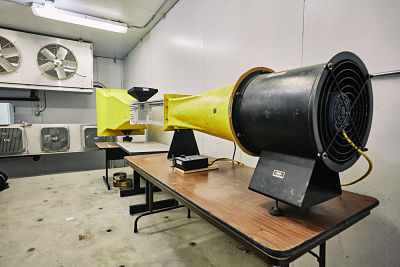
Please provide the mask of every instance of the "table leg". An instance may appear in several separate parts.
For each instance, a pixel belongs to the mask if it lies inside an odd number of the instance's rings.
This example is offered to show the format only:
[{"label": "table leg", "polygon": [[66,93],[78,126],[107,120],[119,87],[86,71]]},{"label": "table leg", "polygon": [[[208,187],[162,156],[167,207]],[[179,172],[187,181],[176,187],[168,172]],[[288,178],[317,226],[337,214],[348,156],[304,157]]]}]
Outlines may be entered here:
[{"label": "table leg", "polygon": [[150,206],[151,204],[151,209],[152,211],[166,208],[175,206],[176,204],[176,200],[172,199],[167,199],[158,201],[154,201],[153,195],[154,191],[157,191],[158,187],[154,188],[154,184],[153,186],[148,180],[146,180],[145,195],[145,204],[140,204],[132,205],[129,207],[130,215],[140,214],[145,212],[150,211]]},{"label": "table leg", "polygon": [[108,151],[106,148],[106,158],[105,162],[106,172],[104,177],[103,175],[103,181],[105,184],[107,188],[107,190],[111,190],[111,188],[109,182],[108,171],[108,167],[109,159],[108,161],[109,155],[108,156]]},{"label": "table leg", "polygon": [[319,261],[319,267],[325,267],[326,265],[326,242],[324,242],[320,244]]},{"label": "table leg", "polygon": [[[146,210],[147,211],[142,213],[138,216],[137,216],[134,222],[134,232],[137,233],[138,231],[138,223],[139,219],[145,216],[174,209],[184,207],[183,205],[179,205],[177,201],[173,199],[170,199],[153,202],[153,185],[150,181],[146,180],[145,195],[146,200],[146,204],[144,205],[140,205],[130,206],[130,214],[133,214],[132,211],[133,208],[138,208],[142,210]],[[190,216],[190,211],[188,208],[188,216]]]},{"label": "table leg", "polygon": [[[124,197],[142,194],[145,193],[145,187],[140,187],[140,175],[138,172],[134,171],[133,172],[133,188],[131,189],[124,190],[120,190],[120,197]],[[153,187],[153,190],[154,192],[161,191],[158,187]]]},{"label": "table leg", "polygon": [[309,253],[316,258],[319,264],[319,267],[325,267],[326,263],[326,242],[324,242],[320,244],[319,249],[319,255],[310,250]]}]

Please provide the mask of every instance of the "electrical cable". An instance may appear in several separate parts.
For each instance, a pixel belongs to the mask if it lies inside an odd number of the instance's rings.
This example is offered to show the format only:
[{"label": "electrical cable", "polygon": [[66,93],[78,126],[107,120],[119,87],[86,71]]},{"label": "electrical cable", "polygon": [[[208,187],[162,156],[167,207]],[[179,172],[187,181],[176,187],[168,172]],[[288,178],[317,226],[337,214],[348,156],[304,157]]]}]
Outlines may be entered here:
[{"label": "electrical cable", "polygon": [[158,14],[162,10],[169,0],[165,0],[158,9],[150,18],[144,25],[140,26],[135,25],[131,25],[127,24],[127,27],[130,28],[143,29],[147,27],[154,19]]},{"label": "electrical cable", "polygon": [[81,77],[82,77],[86,78],[87,76],[88,75],[83,75],[76,72],[75,73],[75,74]]},{"label": "electrical cable", "polygon": [[43,91],[44,104],[44,108],[43,108],[40,110],[36,111],[36,116],[38,116],[43,112],[45,111],[47,107],[46,93],[47,92]]},{"label": "electrical cable", "polygon": [[357,179],[351,182],[343,184],[340,185],[342,186],[348,186],[356,183],[362,180],[368,176],[371,172],[373,168],[373,164],[370,158],[353,143],[347,135],[344,129],[342,132],[342,133],[345,138],[354,149],[363,156],[368,161],[369,165],[369,167],[367,171],[364,175]]},{"label": "electrical cable", "polygon": [[239,161],[233,159],[225,158],[219,158],[214,160],[210,162],[209,162],[208,166],[212,166],[216,161],[230,161],[235,162],[244,166],[246,166],[245,164]]},{"label": "electrical cable", "polygon": [[[232,159],[235,160],[236,146],[236,143],[234,142],[233,141],[234,146],[234,150],[233,154]],[[233,161],[233,163],[234,163],[234,162]]]},{"label": "electrical cable", "polygon": [[96,81],[94,82],[93,83],[94,87],[97,87],[96,84],[101,86],[102,88],[106,88],[108,87],[103,84],[103,83]]}]

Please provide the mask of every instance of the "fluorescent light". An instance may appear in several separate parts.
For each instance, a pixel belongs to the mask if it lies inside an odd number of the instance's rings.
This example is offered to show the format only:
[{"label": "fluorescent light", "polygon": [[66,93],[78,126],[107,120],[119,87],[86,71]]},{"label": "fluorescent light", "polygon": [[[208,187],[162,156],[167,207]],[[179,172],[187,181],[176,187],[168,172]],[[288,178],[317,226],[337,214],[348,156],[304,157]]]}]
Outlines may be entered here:
[{"label": "fluorescent light", "polygon": [[63,10],[54,7],[54,5],[50,4],[46,0],[45,5],[41,5],[33,2],[31,8],[34,15],[46,18],[65,22],[75,24],[81,25],[94,28],[110,31],[121,33],[126,33],[128,28],[126,24],[112,21],[82,14],[77,13]]}]

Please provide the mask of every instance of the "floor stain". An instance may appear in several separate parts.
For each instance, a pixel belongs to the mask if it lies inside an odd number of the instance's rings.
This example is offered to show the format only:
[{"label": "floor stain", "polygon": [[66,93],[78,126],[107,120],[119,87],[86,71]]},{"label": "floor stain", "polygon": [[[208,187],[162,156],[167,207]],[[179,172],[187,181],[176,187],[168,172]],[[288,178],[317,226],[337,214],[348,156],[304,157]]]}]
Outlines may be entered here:
[{"label": "floor stain", "polygon": [[78,237],[79,241],[86,240],[88,240],[88,235],[84,234],[81,235],[80,233]]}]

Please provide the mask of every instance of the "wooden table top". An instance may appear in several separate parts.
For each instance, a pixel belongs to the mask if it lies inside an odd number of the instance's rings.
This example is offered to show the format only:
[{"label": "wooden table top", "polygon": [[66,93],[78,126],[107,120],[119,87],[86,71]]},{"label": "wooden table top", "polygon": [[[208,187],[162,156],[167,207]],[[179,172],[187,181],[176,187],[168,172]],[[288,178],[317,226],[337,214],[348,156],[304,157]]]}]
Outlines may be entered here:
[{"label": "wooden table top", "polygon": [[96,146],[100,149],[104,149],[119,148],[118,144],[115,142],[95,142]]},{"label": "wooden table top", "polygon": [[378,199],[346,191],[340,196],[305,210],[301,210],[281,203],[280,206],[284,213],[282,217],[271,216],[268,211],[274,204],[274,200],[247,189],[254,170],[253,168],[222,161],[218,162],[219,169],[210,171],[187,174],[183,174],[171,168],[171,162],[167,160],[167,154],[156,154],[124,157],[141,175],[150,176],[168,190],[177,194],[216,220],[228,226],[236,233],[265,251],[268,256],[277,257],[281,259],[287,258],[307,244],[332,237],[332,232],[336,234],[368,215],[370,210],[378,205]]}]

